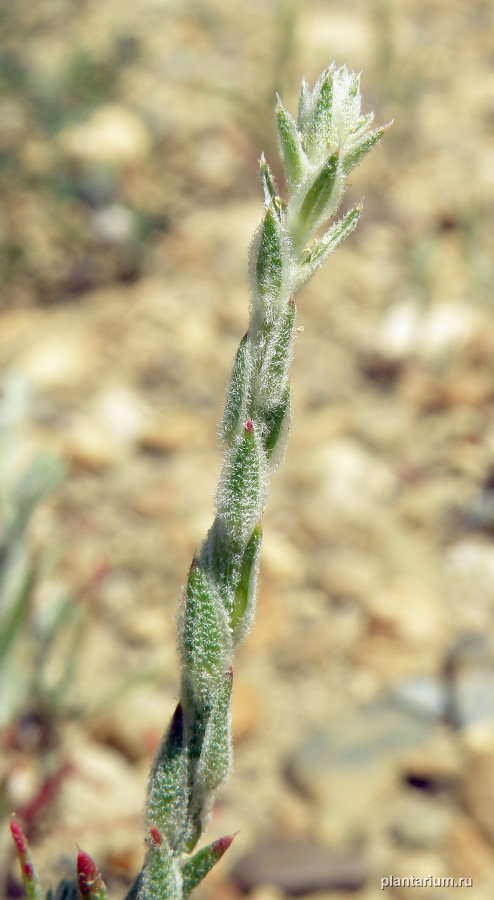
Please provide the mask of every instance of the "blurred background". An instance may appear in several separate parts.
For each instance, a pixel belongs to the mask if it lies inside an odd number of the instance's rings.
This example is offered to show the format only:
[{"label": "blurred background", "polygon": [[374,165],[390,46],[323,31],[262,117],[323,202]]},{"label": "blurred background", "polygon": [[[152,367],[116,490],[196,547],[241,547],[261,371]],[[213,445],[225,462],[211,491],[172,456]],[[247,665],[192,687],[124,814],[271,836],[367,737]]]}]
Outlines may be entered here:
[{"label": "blurred background", "polygon": [[[3,0],[0,4],[0,379],[0,873],[0,896],[23,896],[7,835],[8,814],[15,808],[26,828],[46,887],[74,874],[75,842],[96,857],[114,898],[122,897],[142,862],[142,801],[152,755],[176,702],[178,686],[174,615],[185,572],[211,521],[220,454],[217,430],[232,358],[247,321],[247,250],[262,213],[256,164],[263,149],[280,179],[273,111],[276,90],[294,111],[300,78],[314,79],[332,60],[363,72],[363,110],[394,126],[351,178],[346,207],[365,196],[360,227],[301,295],[293,375],[294,421],[286,462],[275,478],[267,514],[256,626],[236,658],[233,710],[235,769],[214,810],[209,838],[241,830],[230,851],[197,892],[203,900],[281,900],[290,893],[367,900],[381,896],[380,877],[472,877],[472,888],[422,888],[420,897],[491,899],[494,876],[494,4],[488,0],[278,0],[134,0]],[[417,897],[417,887],[387,889],[398,900]]]}]

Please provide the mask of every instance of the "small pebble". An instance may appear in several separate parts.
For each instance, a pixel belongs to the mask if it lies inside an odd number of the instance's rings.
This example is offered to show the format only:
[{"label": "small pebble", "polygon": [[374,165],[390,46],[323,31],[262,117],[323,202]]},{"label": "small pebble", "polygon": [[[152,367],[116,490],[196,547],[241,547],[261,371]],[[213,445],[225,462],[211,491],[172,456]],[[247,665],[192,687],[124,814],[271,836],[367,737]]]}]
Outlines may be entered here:
[{"label": "small pebble", "polygon": [[392,690],[392,696],[399,706],[424,720],[433,722],[442,718],[447,713],[448,694],[446,685],[437,677],[423,675],[416,675],[397,683]]}]

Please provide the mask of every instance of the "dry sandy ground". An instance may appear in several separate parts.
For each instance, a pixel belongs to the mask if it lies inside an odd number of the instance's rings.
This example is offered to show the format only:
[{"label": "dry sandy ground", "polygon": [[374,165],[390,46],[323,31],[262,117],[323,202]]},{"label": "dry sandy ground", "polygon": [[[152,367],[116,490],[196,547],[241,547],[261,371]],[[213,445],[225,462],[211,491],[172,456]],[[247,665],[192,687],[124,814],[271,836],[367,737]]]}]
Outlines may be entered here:
[{"label": "dry sandy ground", "polygon": [[[236,660],[234,694],[235,767],[212,816],[210,837],[241,830],[227,857],[200,890],[205,900],[234,900],[239,891],[228,875],[235,862],[266,832],[301,837],[366,854],[371,872],[357,900],[379,897],[382,875],[472,876],[471,889],[394,888],[391,896],[488,899],[494,886],[494,697],[493,691],[494,531],[494,317],[491,256],[494,189],[494,6],[488,2],[421,0],[292,3],[149,0],[72,2],[2,3],[6,54],[0,103],[1,192],[4,203],[4,297],[0,313],[0,368],[25,373],[37,400],[18,437],[19,445],[46,447],[67,463],[66,481],[35,513],[30,534],[34,553],[55,559],[32,598],[39,607],[63,584],[85,611],[74,675],[66,702],[26,740],[15,721],[2,743],[0,766],[4,810],[28,808],[48,780],[61,774],[56,792],[31,820],[34,849],[45,884],[73,870],[75,840],[96,857],[115,897],[122,895],[142,860],[142,801],[151,757],[177,697],[174,614],[184,574],[211,521],[220,454],[217,431],[231,360],[247,321],[247,248],[262,213],[255,165],[262,149],[275,160],[273,94],[280,88],[292,109],[302,73],[311,81],[332,59],[363,71],[364,106],[395,125],[356,173],[346,201],[366,197],[361,225],[301,297],[293,375],[294,419],[287,459],[275,479],[267,513],[257,623]],[[314,750],[309,764],[301,750],[318,728],[361,756],[350,766],[334,752]],[[399,724],[365,718],[394,694]],[[55,679],[69,640],[62,632],[47,666]],[[280,890],[260,885],[255,897],[279,898]],[[409,718],[420,730],[399,743]]]}]

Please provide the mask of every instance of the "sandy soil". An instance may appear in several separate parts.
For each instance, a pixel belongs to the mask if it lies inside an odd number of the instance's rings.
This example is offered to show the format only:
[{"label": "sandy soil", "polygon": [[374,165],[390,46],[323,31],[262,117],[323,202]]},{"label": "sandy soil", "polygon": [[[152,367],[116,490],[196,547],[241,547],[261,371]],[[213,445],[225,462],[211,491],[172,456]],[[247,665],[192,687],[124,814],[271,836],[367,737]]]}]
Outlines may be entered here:
[{"label": "sandy soil", "polygon": [[[121,896],[142,861],[142,800],[152,755],[176,701],[175,610],[184,574],[211,521],[220,454],[217,431],[231,360],[247,319],[247,248],[262,213],[256,163],[263,148],[277,172],[273,109],[277,89],[293,109],[301,74],[311,80],[333,59],[363,72],[364,107],[394,126],[355,174],[345,202],[366,198],[360,228],[301,295],[293,374],[294,419],[287,459],[276,476],[267,513],[257,621],[236,662],[234,711],[235,767],[210,823],[210,838],[241,829],[229,853],[200,889],[203,900],[236,900],[232,866],[262,835],[276,833],[364,851],[371,869],[358,900],[374,900],[383,874],[472,876],[472,889],[393,888],[392,897],[489,898],[494,884],[494,628],[494,368],[493,244],[494,158],[493,4],[436,0],[295,2],[138,0],[5,2],[1,3],[0,118],[3,278],[0,318],[0,370],[24,373],[36,400],[18,435],[19,448],[45,448],[66,462],[67,477],[34,514],[29,539],[41,569],[32,604],[40,610],[62,585],[81,612],[76,652],[64,627],[46,660],[49,680],[56,681],[68,652],[76,661],[65,698],[46,711],[31,696],[2,736],[0,760],[4,894],[18,896],[5,833],[10,809],[28,810],[32,844],[45,885],[73,871],[76,840],[99,860],[113,897]],[[365,713],[392,697],[399,710],[423,724],[423,736],[397,747],[382,724],[366,725]],[[308,770],[302,750],[321,728],[364,754],[351,770],[323,752]],[[260,885],[256,900],[280,897],[279,889]]]}]

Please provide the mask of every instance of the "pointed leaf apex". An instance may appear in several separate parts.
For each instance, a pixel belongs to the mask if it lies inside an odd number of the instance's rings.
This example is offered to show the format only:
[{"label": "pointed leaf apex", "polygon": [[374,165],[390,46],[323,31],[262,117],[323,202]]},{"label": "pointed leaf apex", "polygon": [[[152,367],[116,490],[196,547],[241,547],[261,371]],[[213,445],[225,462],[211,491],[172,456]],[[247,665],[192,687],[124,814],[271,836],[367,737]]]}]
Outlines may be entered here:
[{"label": "pointed leaf apex", "polygon": [[78,847],[77,866],[77,876],[80,895],[83,900],[91,900],[102,895],[104,887],[100,873],[94,861],[90,855]]},{"label": "pointed leaf apex", "polygon": [[99,876],[99,871],[94,861],[91,856],[77,845],[78,849],[77,864],[77,871],[79,882],[82,878],[85,882],[94,882]]},{"label": "pointed leaf apex", "polygon": [[211,844],[211,851],[216,855],[219,860],[230,847],[234,839],[238,833],[238,831],[232,834],[222,837],[218,839]]},{"label": "pointed leaf apex", "polygon": [[186,900],[194,889],[203,879],[213,867],[221,858],[230,846],[234,838],[238,832],[234,834],[222,837],[206,847],[202,848],[190,859],[185,864],[182,870],[183,882],[183,888],[182,897]]},{"label": "pointed leaf apex", "polygon": [[106,900],[107,895],[105,886],[98,868],[90,855],[78,847],[77,866],[77,879],[79,888],[79,892],[82,900]]}]

